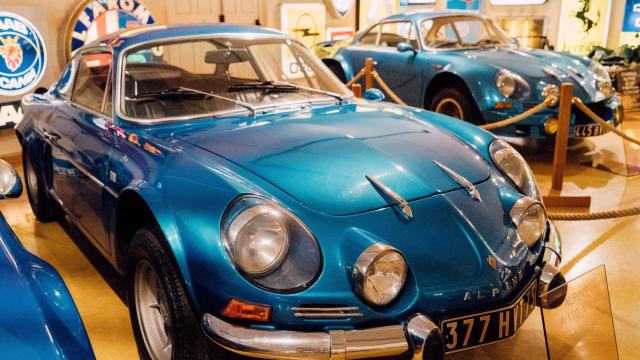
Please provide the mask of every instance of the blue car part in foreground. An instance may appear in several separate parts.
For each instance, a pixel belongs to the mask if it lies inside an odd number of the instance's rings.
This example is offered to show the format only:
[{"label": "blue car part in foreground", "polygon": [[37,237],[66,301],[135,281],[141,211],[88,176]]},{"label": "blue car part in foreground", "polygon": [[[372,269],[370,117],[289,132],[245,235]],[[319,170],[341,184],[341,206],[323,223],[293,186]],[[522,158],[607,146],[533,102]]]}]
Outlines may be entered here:
[{"label": "blue car part in foreground", "polygon": [[[65,284],[59,274],[47,263],[25,250],[19,240],[6,222],[4,216],[0,214],[0,287],[2,291],[0,298],[0,345],[2,349],[2,357],[8,359],[94,359],[93,350],[74,302]],[[7,162],[0,160],[0,199],[19,197],[22,191],[22,184],[16,172]]]},{"label": "blue car part in foreground", "polygon": [[561,285],[559,236],[547,218],[533,176],[524,159],[508,144],[471,125],[432,112],[354,98],[333,74],[301,44],[274,31],[253,26],[205,25],[143,27],[111,35],[78,50],[57,83],[46,94],[25,96],[22,103],[24,118],[16,128],[25,156],[25,170],[32,208],[40,221],[52,220],[59,206],[114,266],[127,277],[132,325],[142,359],[172,359],[223,358],[227,351],[264,358],[363,358],[403,355],[427,359],[512,337],[536,304],[553,307],[563,299],[536,301],[536,294]]},{"label": "blue car part in foreground", "polygon": [[[351,80],[363,66],[366,58],[373,58],[376,62],[376,69],[382,78],[399,97],[409,105],[431,110],[477,124],[491,123],[509,118],[531,108],[540,103],[550,94],[557,94],[561,83],[567,82],[573,84],[574,94],[599,116],[615,125],[622,121],[619,98],[614,94],[610,77],[601,65],[589,59],[565,53],[518,47],[490,18],[469,12],[453,11],[419,12],[413,11],[390,16],[364,30],[348,41],[317,44],[316,53],[324,57],[323,61],[344,81]],[[553,136],[557,130],[557,108],[549,108],[513,125],[494,130],[499,135],[516,137],[545,138]],[[574,106],[569,135],[573,138],[602,135],[607,131]]]}]

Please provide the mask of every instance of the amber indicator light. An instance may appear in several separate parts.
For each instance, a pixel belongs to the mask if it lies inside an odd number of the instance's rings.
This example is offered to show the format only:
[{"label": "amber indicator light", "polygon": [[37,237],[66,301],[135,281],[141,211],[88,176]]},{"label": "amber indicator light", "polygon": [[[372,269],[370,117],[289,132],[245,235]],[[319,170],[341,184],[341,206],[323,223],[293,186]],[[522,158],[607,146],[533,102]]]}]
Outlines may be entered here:
[{"label": "amber indicator light", "polygon": [[260,305],[246,302],[236,299],[231,299],[222,311],[222,315],[232,318],[261,321],[270,321],[271,310],[270,306]]},{"label": "amber indicator light", "polygon": [[512,106],[513,105],[509,102],[497,102],[494,107],[494,109],[510,109]]}]

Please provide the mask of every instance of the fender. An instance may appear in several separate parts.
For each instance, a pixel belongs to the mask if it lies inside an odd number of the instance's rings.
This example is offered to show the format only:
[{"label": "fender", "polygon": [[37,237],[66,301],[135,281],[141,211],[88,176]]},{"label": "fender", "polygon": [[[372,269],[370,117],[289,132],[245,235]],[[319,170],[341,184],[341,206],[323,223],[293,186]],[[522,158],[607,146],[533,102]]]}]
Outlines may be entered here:
[{"label": "fender", "polygon": [[339,63],[343,70],[347,81],[350,81],[360,69],[357,69],[354,73],[354,70],[349,63],[344,57],[341,53],[341,49],[338,50],[338,51],[332,60],[333,60]]}]

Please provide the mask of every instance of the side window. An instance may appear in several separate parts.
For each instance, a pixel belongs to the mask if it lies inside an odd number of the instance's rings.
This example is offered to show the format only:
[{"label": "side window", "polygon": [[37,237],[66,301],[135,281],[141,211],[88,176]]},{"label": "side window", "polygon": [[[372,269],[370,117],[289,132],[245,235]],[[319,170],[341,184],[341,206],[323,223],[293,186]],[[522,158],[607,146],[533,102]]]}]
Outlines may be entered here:
[{"label": "side window", "polygon": [[372,27],[365,35],[360,38],[360,42],[358,42],[362,45],[376,45],[378,34],[380,30],[380,25],[375,25],[377,26]]},{"label": "side window", "polygon": [[[112,56],[110,52],[89,52],[81,55],[77,64],[77,73],[74,84],[71,100],[76,103],[96,112],[103,113],[103,104],[108,83],[110,88],[110,75]],[[107,112],[110,116],[111,110],[110,106]]]},{"label": "side window", "polygon": [[[382,25],[382,33],[380,38],[379,47],[388,47],[395,48],[399,42],[407,42],[415,46],[413,47],[417,49],[417,43],[415,33],[412,26],[412,22],[395,22],[391,23],[386,23]],[[413,36],[413,41],[410,40]],[[411,34],[413,31],[413,35]]]}]

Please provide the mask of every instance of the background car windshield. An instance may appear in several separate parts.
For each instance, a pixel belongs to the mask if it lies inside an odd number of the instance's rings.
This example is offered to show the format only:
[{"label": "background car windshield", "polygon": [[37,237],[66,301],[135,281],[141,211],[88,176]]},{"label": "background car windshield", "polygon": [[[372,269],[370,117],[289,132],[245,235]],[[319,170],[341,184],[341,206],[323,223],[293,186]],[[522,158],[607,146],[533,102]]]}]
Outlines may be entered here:
[{"label": "background car windshield", "polygon": [[485,46],[508,46],[513,44],[510,40],[492,21],[481,18],[467,17],[446,17],[430,19],[426,20],[421,23],[421,29],[424,39],[425,46],[428,48],[461,48]]},{"label": "background car windshield", "polygon": [[168,43],[155,43],[132,49],[126,53],[125,60],[123,99],[121,111],[127,116],[138,119],[158,119],[190,117],[242,110],[250,106],[257,107],[313,101],[334,100],[332,96],[321,91],[347,96],[349,92],[327,69],[304,48],[297,43],[278,39],[261,40],[219,39],[212,38]]}]

